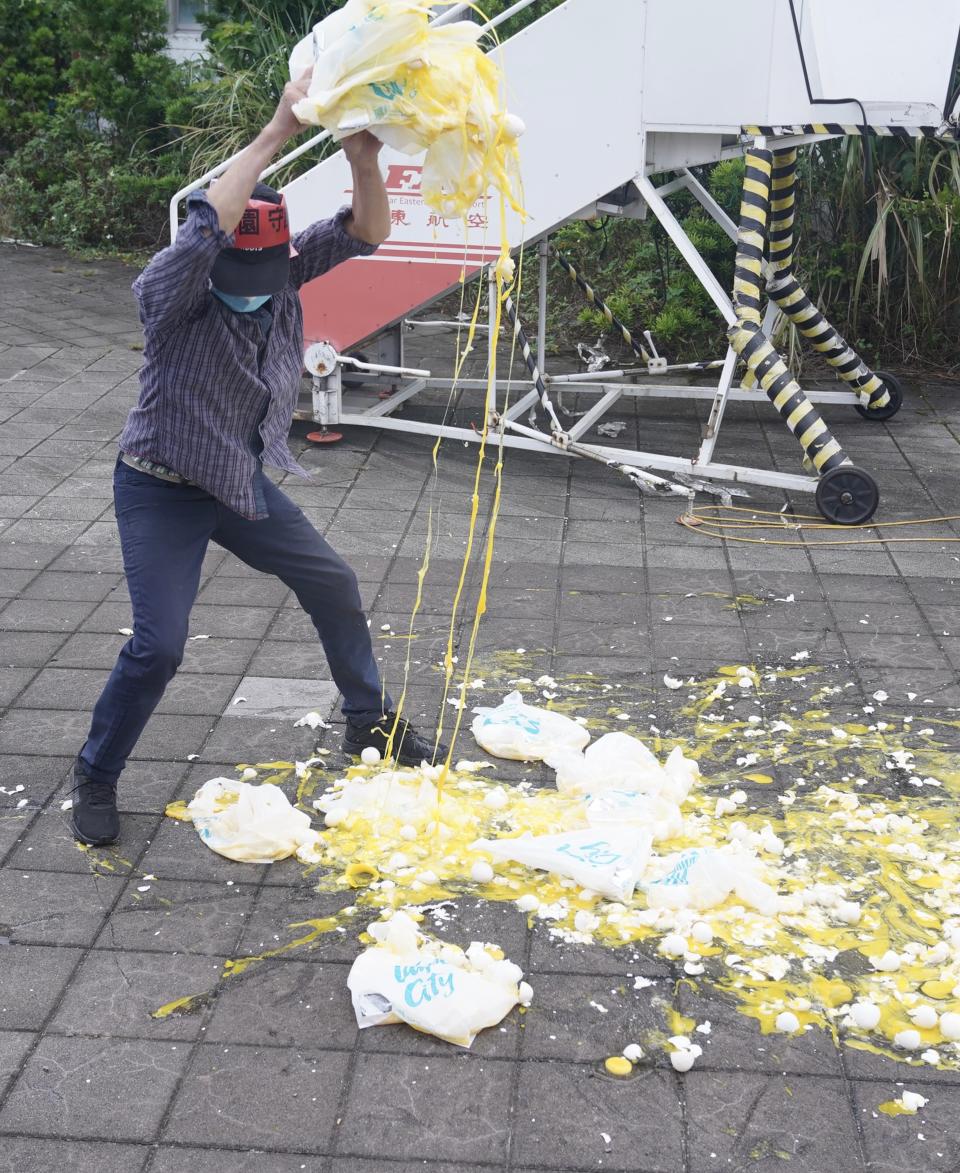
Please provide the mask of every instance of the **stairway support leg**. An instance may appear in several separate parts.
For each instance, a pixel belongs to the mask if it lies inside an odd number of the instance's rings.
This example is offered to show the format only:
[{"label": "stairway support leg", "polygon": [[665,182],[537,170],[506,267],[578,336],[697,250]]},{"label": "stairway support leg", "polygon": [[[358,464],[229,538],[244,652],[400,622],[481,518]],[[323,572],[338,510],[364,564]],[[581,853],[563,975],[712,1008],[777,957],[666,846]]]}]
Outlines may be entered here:
[{"label": "stairway support leg", "polygon": [[497,389],[496,385],[497,371],[497,356],[498,336],[496,318],[497,313],[498,289],[495,266],[489,265],[487,275],[488,299],[488,357],[487,390],[485,412],[487,427],[492,428],[496,427],[497,404]]},{"label": "stairway support leg", "polygon": [[541,375],[546,373],[546,333],[548,266],[550,249],[549,242],[549,236],[544,236],[538,244],[538,311],[537,334],[537,365]]}]

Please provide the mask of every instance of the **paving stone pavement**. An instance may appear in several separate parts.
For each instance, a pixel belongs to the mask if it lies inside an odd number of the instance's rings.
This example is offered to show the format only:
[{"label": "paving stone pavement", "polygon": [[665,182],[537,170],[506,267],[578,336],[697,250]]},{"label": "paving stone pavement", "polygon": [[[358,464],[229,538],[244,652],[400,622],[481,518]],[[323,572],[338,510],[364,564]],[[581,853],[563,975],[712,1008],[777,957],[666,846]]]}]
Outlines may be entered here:
[{"label": "paving stone pavement", "polygon": [[[624,1170],[643,1173],[730,1169],[892,1173],[960,1168],[960,1082],[933,1069],[921,1073],[933,1102],[923,1119],[876,1117],[903,1070],[879,1058],[836,1049],[821,1033],[773,1043],[716,995],[708,1011],[717,1028],[702,1060],[683,1077],[660,1058],[624,1082],[604,1077],[601,1060],[658,1022],[649,988],[629,989],[626,973],[669,986],[674,970],[656,955],[556,943],[512,907],[462,899],[448,936],[496,941],[529,973],[536,1002],[463,1052],[400,1027],[357,1033],[345,982],[358,942],[339,938],[277,958],[220,987],[222,961],[270,947],[287,924],[336,909],[292,863],[257,868],[220,859],[163,814],[165,803],[243,761],[307,758],[318,738],[291,718],[310,704],[332,722],[324,744],[337,750],[340,716],[315,636],[287,590],[212,547],[190,631],[186,658],[122,779],[123,844],[99,855],[76,849],[61,809],[66,773],[130,620],[110,496],[117,435],[137,392],[140,334],[124,265],[76,262],[52,250],[0,249],[0,942],[0,1171],[309,1173]],[[903,710],[932,716],[960,705],[960,614],[957,521],[931,528],[929,545],[822,549],[749,546],[703,539],[676,525],[677,503],[645,498],[604,470],[549,455],[508,454],[489,610],[480,631],[477,674],[508,661],[526,676],[593,673],[620,687],[623,703],[669,727],[679,699],[661,681],[751,659],[782,663],[803,649],[848,685],[842,704],[855,707],[883,687]],[[429,505],[437,541],[423,602],[408,704],[414,718],[431,725],[440,700],[438,672],[464,540],[476,449],[446,443],[434,481],[425,438],[353,430],[338,447],[311,448],[297,424],[290,442],[316,476],[311,484],[289,477],[283,485],[357,570],[388,685],[401,678],[406,646],[397,639],[414,600]],[[825,412],[853,456],[879,480],[884,519],[957,513],[960,387],[908,379],[905,408],[890,424],[865,424],[847,408]],[[796,471],[797,449],[766,404],[730,407],[721,458]],[[624,407],[625,443],[686,454],[697,446],[705,405],[656,401]],[[154,1020],[152,1008],[203,988],[214,992],[191,1014]],[[790,594],[797,603],[790,616],[734,600]],[[756,506],[778,509],[785,498],[774,490],[751,489]],[[454,405],[459,422],[477,418],[477,405]]]}]

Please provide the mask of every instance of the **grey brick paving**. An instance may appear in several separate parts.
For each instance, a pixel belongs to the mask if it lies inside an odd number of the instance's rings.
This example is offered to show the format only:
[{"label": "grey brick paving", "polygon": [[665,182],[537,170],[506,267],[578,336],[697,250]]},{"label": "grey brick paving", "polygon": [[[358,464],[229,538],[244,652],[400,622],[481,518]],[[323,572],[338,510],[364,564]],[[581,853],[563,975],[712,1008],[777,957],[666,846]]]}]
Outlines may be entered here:
[{"label": "grey brick paving", "polygon": [[[297,937],[296,922],[336,913],[352,896],[317,892],[311,876],[289,860],[269,868],[240,865],[198,849],[192,828],[162,818],[164,805],[241,760],[307,758],[319,741],[336,748],[341,719],[314,632],[287,588],[214,548],[207,555],[191,626],[184,662],[123,777],[121,846],[92,854],[76,849],[62,808],[69,765],[130,620],[110,496],[116,438],[136,394],[140,335],[123,265],[83,265],[51,252],[0,247],[6,278],[0,310],[0,842],[0,1173],[287,1173],[556,1172],[595,1169],[666,1173],[790,1168],[795,1173],[924,1173],[960,1165],[960,1076],[834,1047],[826,1035],[763,1036],[721,996],[679,987],[674,1004],[712,1022],[697,1068],[679,1078],[658,1052],[626,1081],[605,1076],[601,1060],[662,1024],[656,998],[674,994],[675,971],[649,950],[560,944],[513,908],[462,897],[453,916],[430,927],[451,941],[495,940],[533,976],[534,1006],[479,1037],[469,1054],[400,1027],[357,1033],[345,981],[360,930],[334,933],[224,979],[221,961],[279,949]],[[523,674],[595,674],[618,692],[583,700],[582,713],[604,719],[622,708],[638,726],[673,727],[678,696],[661,686],[662,674],[691,675],[746,658],[774,665],[803,650],[848,686],[832,705],[838,721],[883,687],[905,711],[937,717],[960,705],[960,548],[947,545],[792,549],[705,542],[676,525],[677,503],[647,499],[592,466],[508,452],[495,569],[477,653],[486,672],[499,652],[524,647]],[[434,484],[424,441],[395,434],[355,433],[338,448],[309,449],[297,424],[290,440],[316,478],[284,486],[354,565],[388,684],[399,678],[407,648],[381,626],[403,633],[413,603],[430,502],[437,536],[422,606],[409,693],[410,712],[430,724],[439,700],[437,676],[464,544],[474,453],[446,445]],[[914,384],[896,421],[868,427],[837,408],[826,413],[856,459],[877,476],[886,519],[956,512],[960,409],[956,385]],[[730,407],[725,456],[797,469],[796,445],[767,413],[739,403]],[[652,401],[643,405],[642,446],[685,451],[699,434],[704,405]],[[887,1118],[876,1110],[906,1079],[932,1099],[916,1117]],[[328,734],[292,728],[292,715],[311,706],[334,723]],[[544,769],[503,762],[504,780],[547,781]],[[157,1005],[202,993],[187,1013],[153,1019]],[[768,694],[794,704],[806,695],[789,679]],[[755,489],[757,507],[779,509],[783,497]],[[932,538],[960,535],[957,524],[928,530]],[[795,596],[786,622],[776,600]],[[623,443],[637,441],[637,414]]]},{"label": "grey brick paving", "polygon": [[353,1156],[362,1156],[371,1161],[386,1153],[408,1160],[415,1157],[429,1160],[502,1162],[508,1153],[511,1066],[503,1061],[486,1059],[474,1054],[425,1058],[411,1055],[364,1054],[357,1057],[338,1135],[338,1152]]},{"label": "grey brick paving", "polygon": [[174,1147],[162,1145],[156,1150],[156,1156],[150,1167],[152,1173],[322,1173],[329,1166],[326,1159],[308,1154],[278,1155],[256,1150],[242,1151],[220,1151],[183,1146]]},{"label": "grey brick paving", "polygon": [[154,952],[140,953],[129,950],[105,951],[93,950],[86,955],[48,1027],[50,1032],[70,1035],[125,1036],[142,1035],[151,1039],[186,1040],[196,1038],[202,1028],[198,1016],[174,1015],[163,1018],[151,1018],[151,1011],[178,998],[190,996],[216,983],[223,958]]},{"label": "grey brick paving", "polygon": [[61,945],[54,948],[40,945],[22,945],[15,949],[9,947],[5,952],[3,969],[0,973],[0,1025],[5,1031],[40,1030],[62,993],[66,984],[82,957],[82,950]]},{"label": "grey brick paving", "polygon": [[522,1064],[517,1093],[517,1124],[514,1131],[514,1156],[519,1166],[543,1165],[576,1170],[594,1169],[637,1170],[661,1173],[683,1168],[683,1117],[677,1082],[672,1072],[646,1069],[629,1081],[619,1082],[600,1076],[592,1066],[563,1063]]},{"label": "grey brick paving", "polygon": [[188,1059],[188,1048],[171,1043],[107,1038],[69,1038],[46,1035],[28,1059],[0,1112],[0,1132],[96,1139],[105,1134],[116,1140],[150,1140],[155,1134]]},{"label": "grey brick paving", "polygon": [[97,947],[124,951],[143,950],[156,951],[162,955],[179,953],[225,955],[233,949],[253,906],[257,889],[254,884],[183,880],[155,879],[148,884],[139,874],[130,880],[96,940]]},{"label": "grey brick paving", "polygon": [[0,1172],[5,1173],[48,1173],[52,1170],[60,1170],[64,1173],[88,1173],[91,1169],[102,1173],[138,1173],[143,1167],[149,1152],[148,1147],[97,1142],[65,1141],[9,1136],[4,1138],[3,1148],[0,1152]]},{"label": "grey brick paving", "polygon": [[888,1094],[889,1084],[860,1083],[854,1086],[853,1096],[864,1136],[864,1146],[871,1173],[941,1173],[955,1169],[960,1158],[960,1088],[936,1087],[937,1111],[922,1109],[916,1116],[892,1118],[877,1114],[876,1107]]},{"label": "grey brick paving", "polygon": [[348,1053],[297,1047],[260,1048],[244,1045],[201,1044],[179,1088],[162,1138],[184,1142],[291,1149],[295,1151],[328,1152],[337,1108],[337,1096],[330,1093],[343,1082],[349,1063]]},{"label": "grey brick paving", "polygon": [[841,1079],[745,1074],[732,1081],[727,1074],[698,1071],[684,1082],[690,1126],[690,1168],[696,1171],[722,1168],[774,1170],[785,1166],[827,1170],[834,1169],[850,1173],[864,1168],[854,1112]]}]

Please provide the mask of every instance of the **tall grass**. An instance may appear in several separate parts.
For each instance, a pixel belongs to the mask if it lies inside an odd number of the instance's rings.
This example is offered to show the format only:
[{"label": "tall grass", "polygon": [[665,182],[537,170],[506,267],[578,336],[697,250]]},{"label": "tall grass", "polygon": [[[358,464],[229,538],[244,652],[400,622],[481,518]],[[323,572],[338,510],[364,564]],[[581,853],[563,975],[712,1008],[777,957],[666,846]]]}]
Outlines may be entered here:
[{"label": "tall grass", "polygon": [[953,245],[954,226],[960,216],[960,159],[956,146],[925,139],[906,143],[883,139],[873,141],[868,158],[862,138],[818,144],[805,159],[799,210],[799,262],[809,289],[837,326],[879,360],[939,365],[956,363],[956,340],[960,319],[960,257]]},{"label": "tall grass", "polygon": [[[247,18],[242,22],[225,22],[207,29],[208,59],[194,65],[193,86],[176,111],[181,115],[177,125],[182,146],[189,154],[189,173],[199,175],[247,145],[272,116],[288,78],[288,57],[294,45],[322,18],[341,4],[336,0],[293,0],[287,3],[282,17],[273,9],[250,0],[241,0]],[[281,184],[314,164],[323,156],[325,143],[314,153],[309,153],[277,175]]]}]

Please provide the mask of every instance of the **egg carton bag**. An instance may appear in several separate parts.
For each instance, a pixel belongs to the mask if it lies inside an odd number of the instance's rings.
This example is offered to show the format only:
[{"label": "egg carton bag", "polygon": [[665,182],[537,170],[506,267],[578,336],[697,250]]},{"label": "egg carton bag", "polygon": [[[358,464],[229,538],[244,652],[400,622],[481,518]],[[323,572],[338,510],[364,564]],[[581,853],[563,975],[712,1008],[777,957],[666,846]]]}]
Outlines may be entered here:
[{"label": "egg carton bag", "polygon": [[186,817],[193,823],[203,842],[215,852],[235,861],[263,864],[294,856],[305,862],[315,862],[319,859],[322,842],[320,834],[312,828],[309,816],[293,807],[281,789],[271,784],[255,785],[226,778],[213,778],[204,783],[186,808]]},{"label": "egg carton bag", "polygon": [[291,79],[299,79],[307,69],[312,70],[307,96],[294,106],[294,114],[303,122],[328,128],[336,140],[366,128],[394,149],[413,156],[426,151],[420,187],[426,203],[446,216],[464,215],[490,184],[500,189],[517,212],[520,187],[517,140],[524,130],[523,121],[501,108],[502,77],[496,64],[477,44],[481,28],[470,20],[430,26],[431,6],[409,0],[351,0],[320,23],[292,51],[289,62]]},{"label": "egg carton bag", "polygon": [[773,916],[780,910],[780,899],[775,889],[758,877],[758,861],[744,853],[734,855],[712,848],[694,848],[664,858],[661,874],[644,885],[649,907],[660,908],[705,910],[722,904],[732,895],[745,904],[764,915]]},{"label": "egg carton bag", "polygon": [[626,733],[616,731],[603,735],[583,751],[560,745],[550,748],[544,759],[556,772],[557,790],[574,793],[595,793],[608,788],[656,794],[676,803],[682,803],[699,774],[697,762],[684,756],[680,747],[675,747],[663,764],[641,740]]},{"label": "egg carton bag", "polygon": [[367,928],[375,943],[356,958],[347,977],[359,1029],[399,1022],[467,1049],[479,1031],[498,1024],[519,1001],[529,1005],[533,990],[521,981],[522,970],[504,957],[497,947],[475,941],[467,951],[426,936],[409,916],[398,911],[387,922],[376,922]]},{"label": "egg carton bag", "polygon": [[652,843],[651,832],[637,828],[618,829],[603,827],[558,834],[493,840],[480,839],[471,844],[471,849],[485,852],[496,860],[511,861],[572,879],[582,886],[615,901],[628,902],[649,860]]},{"label": "egg carton bag", "polygon": [[674,838],[682,834],[684,828],[682,812],[678,804],[657,794],[646,794],[631,790],[611,789],[603,789],[585,797],[586,818],[591,827],[607,829],[611,827],[644,829],[650,832],[654,843]]},{"label": "egg carton bag", "polygon": [[516,691],[507,695],[500,705],[493,708],[477,707],[472,711],[476,714],[471,727],[474,737],[482,748],[495,756],[522,761],[544,760],[548,754],[564,748],[577,752],[587,745],[591,736],[583,725],[559,713],[525,704],[521,692]]}]

